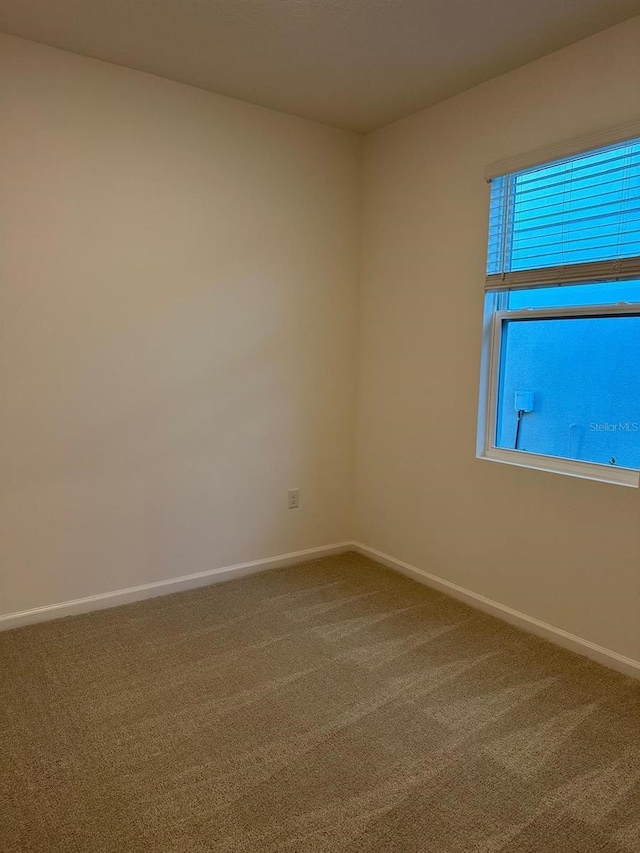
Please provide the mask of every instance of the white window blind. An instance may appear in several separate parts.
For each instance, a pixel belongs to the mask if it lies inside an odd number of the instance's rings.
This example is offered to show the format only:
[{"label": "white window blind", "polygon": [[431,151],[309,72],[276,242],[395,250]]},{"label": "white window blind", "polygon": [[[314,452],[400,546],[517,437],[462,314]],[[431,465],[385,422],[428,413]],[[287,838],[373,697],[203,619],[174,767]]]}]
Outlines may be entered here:
[{"label": "white window blind", "polygon": [[507,290],[516,288],[640,279],[640,138],[492,178],[491,195],[486,290]]}]

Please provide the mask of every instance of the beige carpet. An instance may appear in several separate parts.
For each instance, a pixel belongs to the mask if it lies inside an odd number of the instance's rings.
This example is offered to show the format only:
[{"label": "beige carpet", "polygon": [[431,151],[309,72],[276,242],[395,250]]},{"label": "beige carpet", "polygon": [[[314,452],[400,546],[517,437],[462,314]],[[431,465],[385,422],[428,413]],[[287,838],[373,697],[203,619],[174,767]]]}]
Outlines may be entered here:
[{"label": "beige carpet", "polygon": [[638,853],[640,849],[640,685],[472,610],[358,556],[351,554],[164,598],[0,634],[0,849],[3,853],[65,851],[136,853],[328,852],[363,853]]}]

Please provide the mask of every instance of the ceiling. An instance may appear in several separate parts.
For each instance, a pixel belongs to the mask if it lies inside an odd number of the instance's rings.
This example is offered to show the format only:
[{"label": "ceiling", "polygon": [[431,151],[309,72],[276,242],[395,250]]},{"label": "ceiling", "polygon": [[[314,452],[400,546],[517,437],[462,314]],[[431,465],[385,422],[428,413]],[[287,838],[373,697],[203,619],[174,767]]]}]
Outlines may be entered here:
[{"label": "ceiling", "polygon": [[354,131],[367,132],[640,13],[640,0],[0,0],[0,31],[189,84],[218,93]]}]

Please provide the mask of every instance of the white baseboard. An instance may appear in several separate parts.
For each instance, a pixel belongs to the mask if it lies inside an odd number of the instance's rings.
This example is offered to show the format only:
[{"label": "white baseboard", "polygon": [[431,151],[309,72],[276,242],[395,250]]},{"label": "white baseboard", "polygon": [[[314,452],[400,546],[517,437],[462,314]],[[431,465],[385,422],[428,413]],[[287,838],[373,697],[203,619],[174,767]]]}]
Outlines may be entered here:
[{"label": "white baseboard", "polygon": [[242,577],[352,550],[383,564],[390,568],[504,621],[625,674],[640,679],[640,662],[601,646],[511,608],[356,541],[350,541],[298,551],[263,559],[227,566],[169,579],[44,606],[0,616],[0,631],[111,607]]},{"label": "white baseboard", "polygon": [[640,661],[632,659],[513,609],[500,603],[404,562],[354,540],[350,547],[357,552],[389,567],[422,583],[528,632],[542,637],[558,645],[580,654],[608,667],[640,680]]},{"label": "white baseboard", "polygon": [[238,578],[352,550],[351,542],[344,542],[298,551],[263,559],[218,568],[151,583],[94,595],[69,601],[44,606],[0,616],[0,631],[7,630],[35,623],[112,607],[154,597]]}]

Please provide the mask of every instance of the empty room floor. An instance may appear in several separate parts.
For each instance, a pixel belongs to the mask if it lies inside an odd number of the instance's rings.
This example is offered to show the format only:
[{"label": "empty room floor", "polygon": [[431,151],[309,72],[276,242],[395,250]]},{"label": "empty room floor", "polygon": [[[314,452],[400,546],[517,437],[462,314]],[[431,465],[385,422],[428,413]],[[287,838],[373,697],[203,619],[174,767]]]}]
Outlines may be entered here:
[{"label": "empty room floor", "polygon": [[508,626],[352,553],[226,583],[0,634],[0,796],[0,849],[5,853],[56,851],[187,853],[380,851],[410,853],[636,853],[640,848],[640,684]]}]

